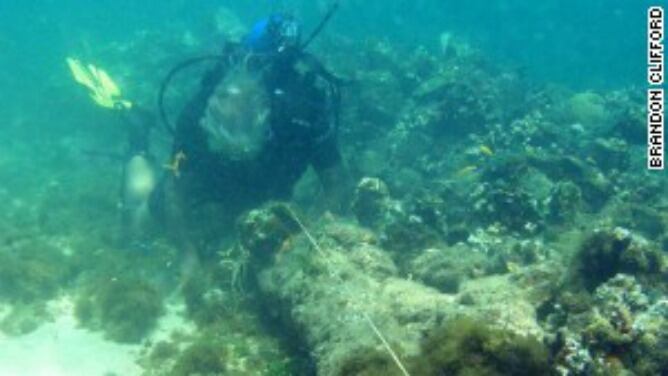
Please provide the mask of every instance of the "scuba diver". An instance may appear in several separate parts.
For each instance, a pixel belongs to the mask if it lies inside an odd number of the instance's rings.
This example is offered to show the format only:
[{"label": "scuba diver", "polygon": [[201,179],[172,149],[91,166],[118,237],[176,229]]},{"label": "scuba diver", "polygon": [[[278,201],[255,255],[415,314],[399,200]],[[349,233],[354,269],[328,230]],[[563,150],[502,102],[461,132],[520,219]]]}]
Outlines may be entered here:
[{"label": "scuba diver", "polygon": [[[322,185],[330,210],[341,211],[352,186],[337,144],[338,113],[340,104],[338,81],[315,57],[305,52],[305,48],[325,22],[303,43],[301,36],[301,27],[293,17],[281,14],[274,14],[256,24],[248,35],[237,43],[227,42],[214,66],[204,74],[198,90],[181,112],[174,127],[173,162],[169,167],[172,173],[163,183],[153,201],[166,220],[167,229],[187,248],[194,246],[187,238],[187,223],[197,223],[197,207],[204,203],[216,203],[221,207],[216,213],[216,220],[222,228],[232,223],[242,212],[269,200],[289,200],[294,185],[310,166],[315,170]],[[165,85],[160,96],[161,113],[170,130],[162,105]]]},{"label": "scuba diver", "polygon": [[[328,209],[340,212],[352,186],[337,144],[337,130],[340,99],[339,82],[316,58],[305,50],[331,17],[336,9],[336,2],[314,31],[303,41],[300,24],[290,15],[274,14],[256,24],[240,42],[225,42],[221,55],[191,59],[172,69],[164,81],[159,94],[159,110],[167,129],[173,136],[172,161],[164,166],[166,172],[159,180],[155,160],[149,152],[149,135],[154,123],[146,111],[120,98],[120,91],[104,71],[90,65],[86,67],[78,61],[68,62],[77,81],[91,89],[93,99],[101,106],[118,110],[128,123],[129,145],[125,153],[127,162],[123,171],[122,212],[124,235],[131,242],[143,236],[149,222],[160,222],[187,253],[194,253],[195,245],[189,235],[189,224],[202,222],[198,209],[212,203],[219,207],[214,216],[221,229],[231,225],[242,212],[269,200],[285,200],[290,198],[293,187],[308,168],[312,167],[318,176],[325,194]],[[169,122],[164,109],[164,95],[173,75],[190,66],[211,59],[216,62],[202,77],[199,88],[180,113],[174,127]]]}]

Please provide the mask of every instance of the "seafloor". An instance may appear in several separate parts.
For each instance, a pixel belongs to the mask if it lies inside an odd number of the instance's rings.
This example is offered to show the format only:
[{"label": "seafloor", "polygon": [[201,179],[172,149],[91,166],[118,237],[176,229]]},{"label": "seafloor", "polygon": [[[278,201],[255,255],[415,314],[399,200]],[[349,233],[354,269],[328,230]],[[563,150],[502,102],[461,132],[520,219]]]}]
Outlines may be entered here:
[{"label": "seafloor", "polygon": [[[394,45],[389,40],[352,40],[327,32],[312,49],[334,73],[346,80],[339,142],[357,186],[347,216],[325,212],[315,175],[309,172],[296,188],[293,203],[268,203],[240,217],[235,228],[220,227],[211,211],[190,226],[200,232],[210,259],[185,273],[179,251],[160,230],[147,234],[142,244],[127,250],[119,241],[119,179],[124,130],[111,113],[94,107],[63,70],[52,78],[53,103],[14,116],[1,130],[9,140],[0,151],[0,375],[402,375],[386,347],[390,346],[410,375],[668,375],[668,271],[668,179],[646,170],[643,92],[632,87],[582,92],[525,77],[519,70],[497,63],[458,35],[442,34],[439,50]],[[145,31],[120,42],[71,51],[108,69],[134,101],[152,105],[160,77],[180,58],[212,49],[204,35],[175,24],[173,34]],[[223,9],[208,32],[238,34],[242,27]],[[83,127],[74,132],[59,120],[56,108],[78,118]],[[188,86],[183,78],[171,94],[170,107],[186,99]],[[158,130],[153,146],[159,154],[170,141]],[[54,136],[33,137],[31,130],[58,131]],[[196,82],[197,71],[185,75]]]}]

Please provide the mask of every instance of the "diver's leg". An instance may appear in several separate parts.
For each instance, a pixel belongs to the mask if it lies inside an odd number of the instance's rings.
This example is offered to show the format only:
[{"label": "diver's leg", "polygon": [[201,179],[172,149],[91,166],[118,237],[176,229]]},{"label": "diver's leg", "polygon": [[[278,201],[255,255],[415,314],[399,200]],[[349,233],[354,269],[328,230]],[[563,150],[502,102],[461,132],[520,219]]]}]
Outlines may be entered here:
[{"label": "diver's leg", "polygon": [[156,189],[157,181],[155,164],[150,156],[149,144],[151,128],[156,124],[151,112],[135,104],[132,108],[124,109],[119,112],[122,123],[126,131],[127,141],[125,153],[127,162],[123,167],[121,187],[120,191],[121,201],[121,239],[124,244],[135,247],[146,243],[147,232],[151,221],[151,216],[149,212],[149,202]]},{"label": "diver's leg", "polygon": [[142,155],[134,155],[124,167],[123,173],[121,199],[121,212],[122,242],[126,245],[135,247],[145,243],[152,220],[150,209],[150,202],[156,190],[157,182],[155,168],[148,158]]},{"label": "diver's leg", "polygon": [[191,234],[188,224],[188,213],[194,204],[189,198],[194,196],[188,193],[192,188],[189,183],[194,180],[185,179],[185,177],[168,176],[164,180],[163,189],[161,189],[162,199],[160,200],[161,207],[159,211],[163,230],[167,236],[171,239],[173,244],[177,247],[181,256],[180,267],[180,289],[196,272],[200,266],[200,259],[198,256],[196,243]]}]

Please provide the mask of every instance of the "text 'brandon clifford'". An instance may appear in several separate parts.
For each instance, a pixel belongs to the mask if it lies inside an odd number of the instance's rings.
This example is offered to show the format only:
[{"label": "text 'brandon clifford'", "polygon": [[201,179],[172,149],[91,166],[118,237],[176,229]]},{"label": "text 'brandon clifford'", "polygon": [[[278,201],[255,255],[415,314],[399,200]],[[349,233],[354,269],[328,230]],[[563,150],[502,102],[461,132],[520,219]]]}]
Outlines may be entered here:
[{"label": "text 'brandon clifford'", "polygon": [[648,9],[648,82],[649,86],[647,94],[647,119],[648,141],[647,156],[648,160],[647,164],[649,169],[656,170],[664,170],[664,91],[663,87],[664,81],[664,11],[662,7],[655,6]]}]

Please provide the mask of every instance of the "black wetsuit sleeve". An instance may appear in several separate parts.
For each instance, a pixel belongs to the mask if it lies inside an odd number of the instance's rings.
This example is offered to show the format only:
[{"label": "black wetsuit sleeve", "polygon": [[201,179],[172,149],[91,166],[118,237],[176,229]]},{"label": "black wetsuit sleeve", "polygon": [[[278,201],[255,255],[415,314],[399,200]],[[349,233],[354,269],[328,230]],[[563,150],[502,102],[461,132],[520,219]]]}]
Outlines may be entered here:
[{"label": "black wetsuit sleeve", "polygon": [[219,62],[203,76],[200,82],[200,86],[197,92],[188,102],[179,115],[176,125],[174,148],[175,152],[191,149],[192,146],[199,147],[203,140],[204,135],[198,131],[197,126],[207,107],[209,98],[213,95],[218,85],[224,78],[227,74],[234,60],[239,59],[241,55],[241,47],[235,43],[226,43]]},{"label": "black wetsuit sleeve", "polygon": [[123,121],[127,128],[128,135],[128,141],[126,153],[126,157],[129,158],[136,155],[147,155],[150,153],[149,146],[150,131],[155,126],[155,119],[151,113],[143,108],[136,106],[131,109],[123,112],[121,114]]},{"label": "black wetsuit sleeve", "polygon": [[228,65],[221,61],[214,67],[204,75],[197,93],[191,98],[180,113],[176,125],[174,148],[175,152],[187,149],[191,149],[192,145],[198,143],[197,138],[202,137],[197,130],[197,125],[205,111],[209,99],[216,89],[218,84],[226,74]]}]

